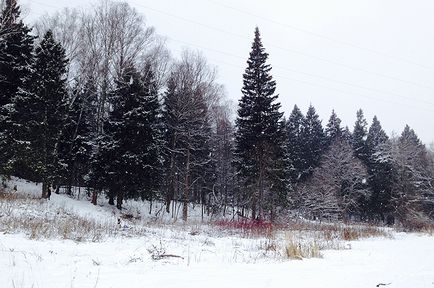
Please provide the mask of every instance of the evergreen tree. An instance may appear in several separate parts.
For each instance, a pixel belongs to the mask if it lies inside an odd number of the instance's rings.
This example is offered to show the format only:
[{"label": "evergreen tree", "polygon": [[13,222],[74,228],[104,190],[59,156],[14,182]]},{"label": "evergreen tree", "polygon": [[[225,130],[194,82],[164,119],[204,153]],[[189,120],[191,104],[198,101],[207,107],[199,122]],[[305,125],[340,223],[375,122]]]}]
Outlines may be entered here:
[{"label": "evergreen tree", "polygon": [[376,148],[380,145],[386,142],[389,138],[383,129],[380,122],[376,116],[374,116],[373,120],[368,132],[366,139],[366,149],[368,156],[368,157],[372,157],[372,155],[376,152]]},{"label": "evergreen tree", "polygon": [[346,127],[342,130],[342,140],[346,141],[347,143],[351,145],[353,142],[353,135],[350,130],[348,126],[344,126]]},{"label": "evergreen tree", "polygon": [[128,198],[139,198],[151,200],[160,183],[161,167],[161,157],[162,141],[160,115],[160,107],[157,90],[153,73],[149,67],[142,78],[132,65],[127,65],[122,74],[117,81],[117,90],[113,93],[112,102],[113,108],[107,121],[104,126],[106,135],[101,144],[101,152],[104,160],[110,159],[107,155],[111,155],[111,163],[103,165],[108,167],[109,187],[109,191],[117,196],[117,207],[121,210],[123,199]]},{"label": "evergreen tree", "polygon": [[354,126],[352,141],[352,145],[355,152],[355,155],[360,159],[366,162],[367,160],[367,154],[365,140],[366,142],[367,132],[367,122],[363,115],[363,111],[364,110],[360,109],[357,112],[357,119]]},{"label": "evergreen tree", "polygon": [[0,174],[8,174],[12,172],[12,166],[15,161],[13,158],[18,154],[15,150],[14,135],[13,126],[11,117],[14,109],[13,100],[19,90],[27,90],[25,83],[30,76],[33,57],[33,41],[36,38],[30,35],[31,29],[24,24],[20,18],[20,8],[14,0],[7,0],[0,17]]},{"label": "evergreen tree", "polygon": [[333,109],[332,113],[326,126],[325,132],[327,139],[328,146],[329,145],[335,140],[342,137],[343,130],[340,125],[341,125],[341,120],[337,115]]},{"label": "evergreen tree", "polygon": [[58,182],[66,185],[68,189],[66,193],[71,194],[71,190],[72,186],[84,186],[85,175],[89,172],[90,166],[90,160],[94,144],[94,135],[93,130],[95,111],[96,113],[95,89],[93,86],[93,81],[89,81],[82,88],[77,86],[68,104],[61,136],[59,143],[57,159],[60,168],[58,174],[59,178]]},{"label": "evergreen tree", "polygon": [[[236,164],[238,175],[242,178],[249,195],[252,213],[252,218],[260,218],[264,217],[265,199],[276,199],[276,191],[272,191],[272,187],[279,187],[279,194],[285,194],[288,188],[279,181],[286,181],[288,177],[276,177],[277,174],[285,174],[288,169],[284,163],[279,163],[286,158],[281,156],[286,148],[284,141],[286,137],[280,137],[285,134],[283,130],[284,125],[280,125],[283,113],[279,112],[280,104],[276,102],[278,96],[274,94],[276,85],[271,75],[271,66],[266,63],[268,56],[263,47],[258,28],[256,28],[254,40],[243,79],[242,97],[239,102],[238,116],[236,120],[237,131],[236,136]],[[274,202],[271,208],[275,208]]]},{"label": "evergreen tree", "polygon": [[63,128],[67,96],[66,75],[67,60],[65,56],[65,52],[61,45],[54,40],[52,32],[48,30],[35,52],[35,59],[32,69],[32,74],[28,81],[29,91],[20,90],[19,94],[14,99],[15,109],[13,117],[20,153],[26,156],[24,163],[27,167],[34,171],[43,185],[42,190],[42,198],[49,198],[50,194],[50,188],[56,177],[58,167],[56,162],[60,132]]},{"label": "evergreen tree", "polygon": [[303,131],[302,138],[304,142],[304,159],[305,165],[302,177],[303,180],[308,176],[312,174],[313,170],[318,167],[321,157],[325,150],[326,142],[326,138],[321,122],[317,113],[314,107],[310,105],[306,114],[304,127]]},{"label": "evergreen tree", "polygon": [[391,189],[394,177],[392,164],[388,156],[389,152],[387,150],[388,140],[388,136],[382,128],[381,125],[376,116],[374,116],[373,121],[369,129],[366,139],[366,152],[368,171],[369,176],[368,181],[372,191],[371,199],[368,204],[368,211],[371,217],[379,217],[382,221],[386,220],[387,213],[390,212],[390,205]]},{"label": "evergreen tree", "polygon": [[286,123],[287,136],[288,140],[288,156],[291,163],[290,175],[289,175],[292,183],[296,183],[300,181],[306,167],[305,154],[304,156],[305,148],[305,141],[303,138],[304,134],[304,127],[306,120],[299,108],[295,105],[293,110]]}]

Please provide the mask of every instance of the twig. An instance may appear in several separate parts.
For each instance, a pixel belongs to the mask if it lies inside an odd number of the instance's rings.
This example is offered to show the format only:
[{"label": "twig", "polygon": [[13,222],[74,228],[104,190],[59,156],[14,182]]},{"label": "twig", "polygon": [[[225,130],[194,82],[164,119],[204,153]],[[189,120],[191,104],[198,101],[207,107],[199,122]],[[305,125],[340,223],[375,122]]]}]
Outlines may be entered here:
[{"label": "twig", "polygon": [[392,283],[380,283],[376,285],[376,287],[385,286],[387,286],[391,284]]}]

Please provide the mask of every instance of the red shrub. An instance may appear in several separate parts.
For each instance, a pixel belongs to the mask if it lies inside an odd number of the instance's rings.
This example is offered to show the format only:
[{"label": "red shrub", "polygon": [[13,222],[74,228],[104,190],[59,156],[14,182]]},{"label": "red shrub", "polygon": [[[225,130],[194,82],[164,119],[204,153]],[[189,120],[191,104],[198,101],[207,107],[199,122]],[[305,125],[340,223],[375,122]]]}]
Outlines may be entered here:
[{"label": "red shrub", "polygon": [[222,220],[214,222],[214,225],[224,230],[234,230],[242,232],[245,236],[268,236],[273,230],[273,224],[270,222],[258,220],[243,219],[243,220],[234,221]]}]

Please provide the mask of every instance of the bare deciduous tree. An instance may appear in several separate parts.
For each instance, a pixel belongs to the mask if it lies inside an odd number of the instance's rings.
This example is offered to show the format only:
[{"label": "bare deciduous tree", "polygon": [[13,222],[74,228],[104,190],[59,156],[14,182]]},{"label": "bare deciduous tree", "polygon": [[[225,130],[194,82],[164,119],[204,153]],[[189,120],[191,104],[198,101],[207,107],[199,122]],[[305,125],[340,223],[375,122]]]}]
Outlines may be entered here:
[{"label": "bare deciduous tree", "polygon": [[380,147],[379,151],[375,155],[379,161],[387,161],[392,163],[394,171],[394,179],[392,188],[390,204],[393,212],[393,215],[398,221],[407,226],[411,226],[418,222],[426,221],[428,217],[433,217],[430,213],[434,207],[434,195],[432,161],[425,147],[415,135],[413,131],[406,128],[404,131],[408,130],[415,137],[410,137],[404,132],[399,138],[395,137]]},{"label": "bare deciduous tree", "polygon": [[362,162],[355,156],[351,147],[345,140],[337,139],[330,147],[328,151],[324,154],[319,167],[315,169],[311,179],[305,184],[300,186],[298,192],[303,199],[303,208],[307,214],[316,218],[325,218],[332,219],[349,217],[360,212],[362,200],[369,198],[370,193],[366,181],[368,176],[366,168]]},{"label": "bare deciduous tree", "polygon": [[192,187],[196,187],[198,194],[202,195],[207,180],[205,176],[210,160],[210,138],[211,134],[210,113],[210,108],[218,102],[219,96],[217,86],[215,82],[215,71],[208,66],[204,57],[200,54],[185,50],[180,60],[174,64],[168,83],[168,91],[165,97],[165,105],[167,137],[168,145],[167,153],[168,173],[166,201],[166,211],[170,213],[170,206],[175,197],[176,190],[182,192],[183,208],[183,219],[187,221],[188,211],[188,204],[190,200]]},{"label": "bare deciduous tree", "polygon": [[108,95],[114,87],[114,80],[122,71],[127,63],[131,63],[138,67],[147,67],[145,60],[151,61],[153,67],[157,68],[157,76],[159,71],[165,70],[170,57],[161,39],[155,32],[154,28],[146,25],[145,18],[125,2],[116,2],[108,0],[100,0],[91,11],[83,11],[75,9],[65,9],[50,17],[44,17],[35,25],[37,33],[42,36],[48,28],[53,30],[56,38],[65,48],[70,61],[69,78],[84,84],[89,79],[93,79],[98,90],[98,109],[96,117],[100,133],[102,129],[102,122],[109,108]]}]

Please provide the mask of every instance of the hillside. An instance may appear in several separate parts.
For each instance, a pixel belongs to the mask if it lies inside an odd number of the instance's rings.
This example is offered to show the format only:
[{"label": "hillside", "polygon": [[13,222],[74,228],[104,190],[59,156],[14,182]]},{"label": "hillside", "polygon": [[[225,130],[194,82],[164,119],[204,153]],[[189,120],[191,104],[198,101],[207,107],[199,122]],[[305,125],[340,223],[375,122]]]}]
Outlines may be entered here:
[{"label": "hillside", "polygon": [[[199,206],[194,211],[196,216],[188,223],[146,213],[148,206],[141,202],[129,201],[122,215],[110,206],[92,206],[85,197],[80,200],[62,195],[53,194],[50,201],[35,198],[40,188],[35,184],[15,179],[9,187],[16,186],[16,191],[3,192],[0,201],[0,281],[4,287],[218,287],[280,287],[289,285],[295,287],[375,287],[382,282],[390,287],[431,287],[434,282],[434,236],[426,234],[412,234],[365,226],[348,226],[333,224],[321,224],[301,221],[284,227],[250,224],[222,219],[207,219],[200,221]],[[133,219],[125,219],[130,213],[134,214]]]}]

